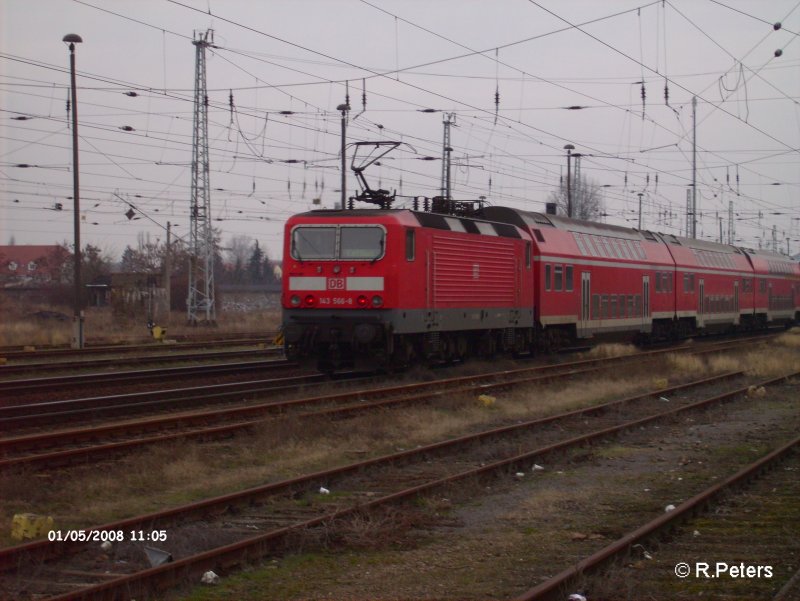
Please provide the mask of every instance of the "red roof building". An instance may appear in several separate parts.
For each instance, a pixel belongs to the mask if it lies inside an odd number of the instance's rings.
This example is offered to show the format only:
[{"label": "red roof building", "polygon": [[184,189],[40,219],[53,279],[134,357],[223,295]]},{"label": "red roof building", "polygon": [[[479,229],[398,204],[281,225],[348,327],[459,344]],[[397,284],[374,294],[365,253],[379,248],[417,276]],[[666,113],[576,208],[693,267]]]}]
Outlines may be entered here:
[{"label": "red roof building", "polygon": [[0,280],[4,285],[26,283],[41,283],[59,280],[61,271],[65,263],[69,258],[69,251],[58,245],[15,245],[11,246],[0,246]]}]

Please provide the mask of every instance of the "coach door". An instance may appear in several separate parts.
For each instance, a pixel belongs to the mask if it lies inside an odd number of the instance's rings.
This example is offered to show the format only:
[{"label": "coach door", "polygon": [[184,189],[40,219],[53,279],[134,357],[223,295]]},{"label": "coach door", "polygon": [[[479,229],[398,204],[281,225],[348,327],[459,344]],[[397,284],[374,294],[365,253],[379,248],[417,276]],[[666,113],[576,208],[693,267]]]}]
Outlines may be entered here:
[{"label": "coach door", "polygon": [[591,318],[590,309],[591,292],[590,277],[590,272],[581,272],[581,302],[579,328],[579,337],[588,337],[591,335],[590,328],[590,322]]},{"label": "coach door", "polygon": [[704,319],[705,315],[704,306],[704,300],[705,296],[704,291],[704,279],[698,279],[698,293],[697,300],[698,304],[697,313],[697,327],[701,327],[701,328],[705,326]]},{"label": "coach door", "polygon": [[738,280],[734,282],[734,292],[733,303],[734,317],[733,315],[735,325],[739,325],[740,321],[739,293],[739,284]]},{"label": "coach door", "polygon": [[642,303],[642,323],[644,331],[650,331],[652,326],[650,315],[651,310],[650,305],[650,280],[649,276],[643,276]]}]

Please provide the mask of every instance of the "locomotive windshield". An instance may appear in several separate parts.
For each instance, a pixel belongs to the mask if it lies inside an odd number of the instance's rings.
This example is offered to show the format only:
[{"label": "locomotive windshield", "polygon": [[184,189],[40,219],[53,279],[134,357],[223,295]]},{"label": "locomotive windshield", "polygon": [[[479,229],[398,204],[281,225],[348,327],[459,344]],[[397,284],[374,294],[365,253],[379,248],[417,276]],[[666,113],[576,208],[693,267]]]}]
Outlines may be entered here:
[{"label": "locomotive windshield", "polygon": [[382,227],[370,226],[339,226],[335,227],[321,226],[300,226],[293,229],[291,251],[292,257],[299,260],[364,260],[373,261],[382,257],[384,253],[385,237],[385,232]]},{"label": "locomotive windshield", "polygon": [[341,241],[341,248],[340,259],[355,259],[374,260],[379,258],[383,255],[384,237],[384,232],[381,228],[373,227],[343,227],[340,229]]},{"label": "locomotive windshield", "polygon": [[297,259],[304,260],[336,259],[336,243],[337,229],[334,227],[298,227],[293,231],[292,242],[292,256]]}]

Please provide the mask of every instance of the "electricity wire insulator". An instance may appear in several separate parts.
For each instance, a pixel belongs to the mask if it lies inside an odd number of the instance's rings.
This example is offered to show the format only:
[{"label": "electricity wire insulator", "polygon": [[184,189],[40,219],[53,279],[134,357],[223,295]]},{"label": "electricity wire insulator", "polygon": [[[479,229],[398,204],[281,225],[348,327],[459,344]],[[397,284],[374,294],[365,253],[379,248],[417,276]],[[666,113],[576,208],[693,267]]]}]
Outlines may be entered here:
[{"label": "electricity wire insulator", "polygon": [[364,112],[366,109],[367,100],[366,98],[365,79],[366,78],[362,79],[362,106]]},{"label": "electricity wire insulator", "polygon": [[643,121],[645,117],[646,95],[646,91],[645,87],[644,82],[642,82],[641,87],[642,110],[642,119]]}]

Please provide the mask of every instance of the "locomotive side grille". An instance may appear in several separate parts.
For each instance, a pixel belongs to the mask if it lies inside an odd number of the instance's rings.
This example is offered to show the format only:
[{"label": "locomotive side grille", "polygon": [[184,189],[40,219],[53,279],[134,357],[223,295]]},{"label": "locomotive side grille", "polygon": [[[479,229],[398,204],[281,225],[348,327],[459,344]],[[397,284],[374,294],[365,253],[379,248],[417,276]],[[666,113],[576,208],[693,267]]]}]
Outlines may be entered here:
[{"label": "locomotive side grille", "polygon": [[490,239],[482,238],[479,243],[469,239],[434,236],[433,242],[432,289],[434,305],[473,306],[477,302],[489,306],[507,306],[515,303],[517,280],[513,243],[499,239]]}]

